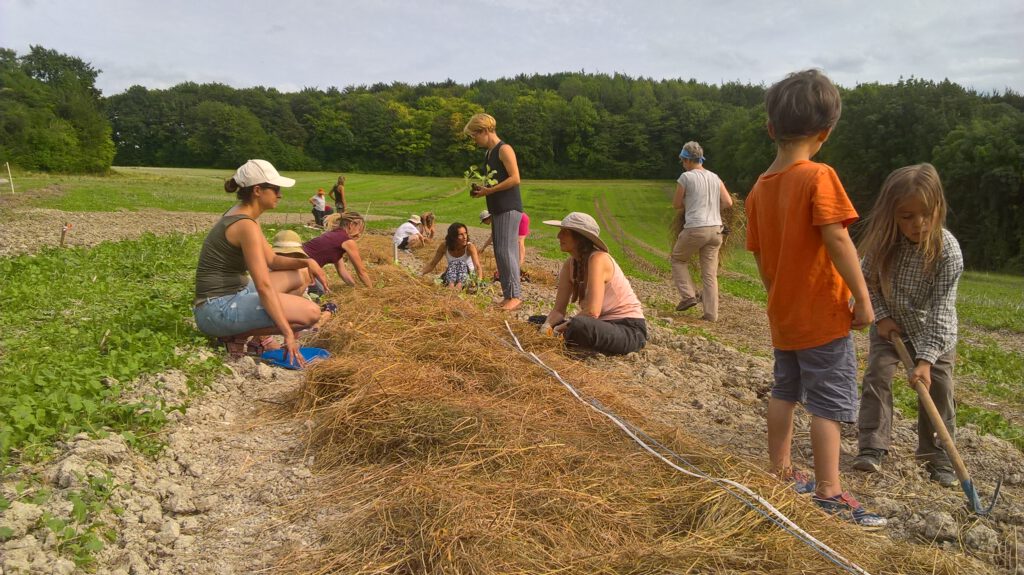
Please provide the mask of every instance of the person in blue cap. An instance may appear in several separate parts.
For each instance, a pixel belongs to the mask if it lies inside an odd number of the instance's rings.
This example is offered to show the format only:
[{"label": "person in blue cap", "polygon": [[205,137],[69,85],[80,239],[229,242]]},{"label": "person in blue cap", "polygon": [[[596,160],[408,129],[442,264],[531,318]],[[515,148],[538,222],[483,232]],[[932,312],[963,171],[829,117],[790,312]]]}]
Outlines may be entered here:
[{"label": "person in blue cap", "polygon": [[[723,223],[720,210],[730,207],[733,201],[725,185],[716,174],[704,168],[705,157],[699,142],[691,141],[685,144],[679,155],[684,172],[678,179],[673,204],[676,210],[685,210],[685,223],[676,240],[671,255],[673,281],[681,299],[675,311],[684,311],[703,301],[703,320],[718,321],[718,289],[717,274],[719,251],[723,242]],[[689,259],[698,252],[699,257],[704,295],[698,295],[689,271]]]}]

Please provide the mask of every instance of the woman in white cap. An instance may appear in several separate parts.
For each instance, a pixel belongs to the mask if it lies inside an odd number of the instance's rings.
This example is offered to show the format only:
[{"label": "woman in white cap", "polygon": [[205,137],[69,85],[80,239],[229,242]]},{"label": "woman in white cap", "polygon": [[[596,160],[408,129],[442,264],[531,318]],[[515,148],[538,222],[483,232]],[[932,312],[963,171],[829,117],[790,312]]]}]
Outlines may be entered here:
[{"label": "woman in white cap", "polygon": [[275,254],[270,243],[265,238],[257,220],[264,211],[275,208],[280,200],[282,187],[293,187],[295,180],[280,175],[270,163],[263,160],[249,160],[224,184],[225,192],[237,194],[238,203],[226,212],[210,231],[204,242],[197,265],[194,310],[197,326],[202,332],[220,339],[233,357],[244,354],[249,336],[284,335],[285,362],[295,360],[303,364],[294,332],[314,326],[320,318],[320,308],[300,295],[307,285],[298,270],[306,268],[311,276],[326,285],[323,269],[313,259],[289,257]]},{"label": "woman in white cap", "polygon": [[[600,228],[592,216],[579,212],[572,212],[560,221],[543,221],[548,225],[559,227],[558,237],[560,249],[569,254],[559,273],[555,304],[541,328],[542,333],[562,333],[568,345],[587,348],[610,355],[629,353],[641,349],[646,344],[647,330],[641,304],[617,263],[608,253],[607,246],[599,237]],[[579,312],[572,318],[565,318],[569,302],[578,302]]]},{"label": "woman in white cap", "polygon": [[[678,179],[673,204],[677,210],[685,210],[685,223],[678,235],[671,254],[672,273],[675,286],[681,298],[675,311],[684,311],[703,301],[703,320],[718,321],[718,289],[717,274],[719,251],[723,242],[723,224],[720,210],[732,205],[732,199],[724,184],[716,174],[704,168],[703,150],[699,143],[691,141],[685,144],[679,155],[684,171]],[[703,296],[698,296],[689,271],[689,260],[695,253],[699,253],[703,290]]]}]

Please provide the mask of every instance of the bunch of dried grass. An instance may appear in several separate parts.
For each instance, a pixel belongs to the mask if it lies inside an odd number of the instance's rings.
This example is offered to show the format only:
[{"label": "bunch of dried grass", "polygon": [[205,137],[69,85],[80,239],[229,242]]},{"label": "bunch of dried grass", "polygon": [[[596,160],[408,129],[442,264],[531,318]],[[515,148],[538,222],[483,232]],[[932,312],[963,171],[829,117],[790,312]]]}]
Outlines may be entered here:
[{"label": "bunch of dried grass", "polygon": [[[503,317],[482,301],[415,281],[396,266],[382,265],[372,270],[379,289],[346,291],[337,297],[342,313],[324,329],[323,341],[344,341],[334,358],[311,368],[298,402],[300,417],[312,419],[308,450],[315,456],[323,490],[303,503],[302,511],[322,517],[322,541],[314,548],[294,548],[280,559],[281,570],[306,573],[671,573],[694,572],[783,573],[835,571],[835,565],[711,482],[686,477],[655,460],[601,416],[575,400],[548,373],[508,346]],[[526,324],[513,327],[523,343],[587,394],[644,429],[705,472],[747,484],[820,539],[870,571],[892,573],[954,573],[978,567],[964,558],[891,542],[887,537],[867,534],[827,516],[753,464],[706,446],[700,439],[647,422],[602,374],[565,355],[557,340],[540,336]],[[369,238],[365,250],[391,249]]]},{"label": "bunch of dried grass", "polygon": [[[720,265],[737,249],[743,250],[746,234],[746,218],[744,202],[733,193],[733,206],[721,210],[722,222],[728,229],[730,233],[723,237],[723,242],[720,252]],[[678,236],[685,226],[685,210],[677,210],[669,229],[669,251],[671,252]],[[694,257],[690,264],[699,270],[698,260]]]}]

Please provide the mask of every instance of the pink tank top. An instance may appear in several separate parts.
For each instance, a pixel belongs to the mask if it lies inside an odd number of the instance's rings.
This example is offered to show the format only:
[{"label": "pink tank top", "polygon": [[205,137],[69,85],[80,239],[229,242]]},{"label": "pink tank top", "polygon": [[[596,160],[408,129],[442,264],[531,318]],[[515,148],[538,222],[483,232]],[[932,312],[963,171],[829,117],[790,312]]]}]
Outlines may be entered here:
[{"label": "pink tank top", "polygon": [[[613,265],[613,273],[611,278],[606,284],[599,319],[605,321],[632,318],[644,319],[641,304],[631,287],[629,282],[614,259],[609,255]],[[600,251],[590,255],[593,258]]]}]

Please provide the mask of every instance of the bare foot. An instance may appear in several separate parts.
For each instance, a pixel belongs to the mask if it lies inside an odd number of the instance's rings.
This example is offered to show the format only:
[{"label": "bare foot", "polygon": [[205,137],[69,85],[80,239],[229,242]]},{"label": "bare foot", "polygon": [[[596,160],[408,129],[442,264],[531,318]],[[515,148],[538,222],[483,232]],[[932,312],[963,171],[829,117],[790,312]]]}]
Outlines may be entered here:
[{"label": "bare foot", "polygon": [[506,311],[512,311],[518,309],[522,305],[522,301],[517,298],[510,298],[512,299],[505,300],[500,307],[501,310]]}]

